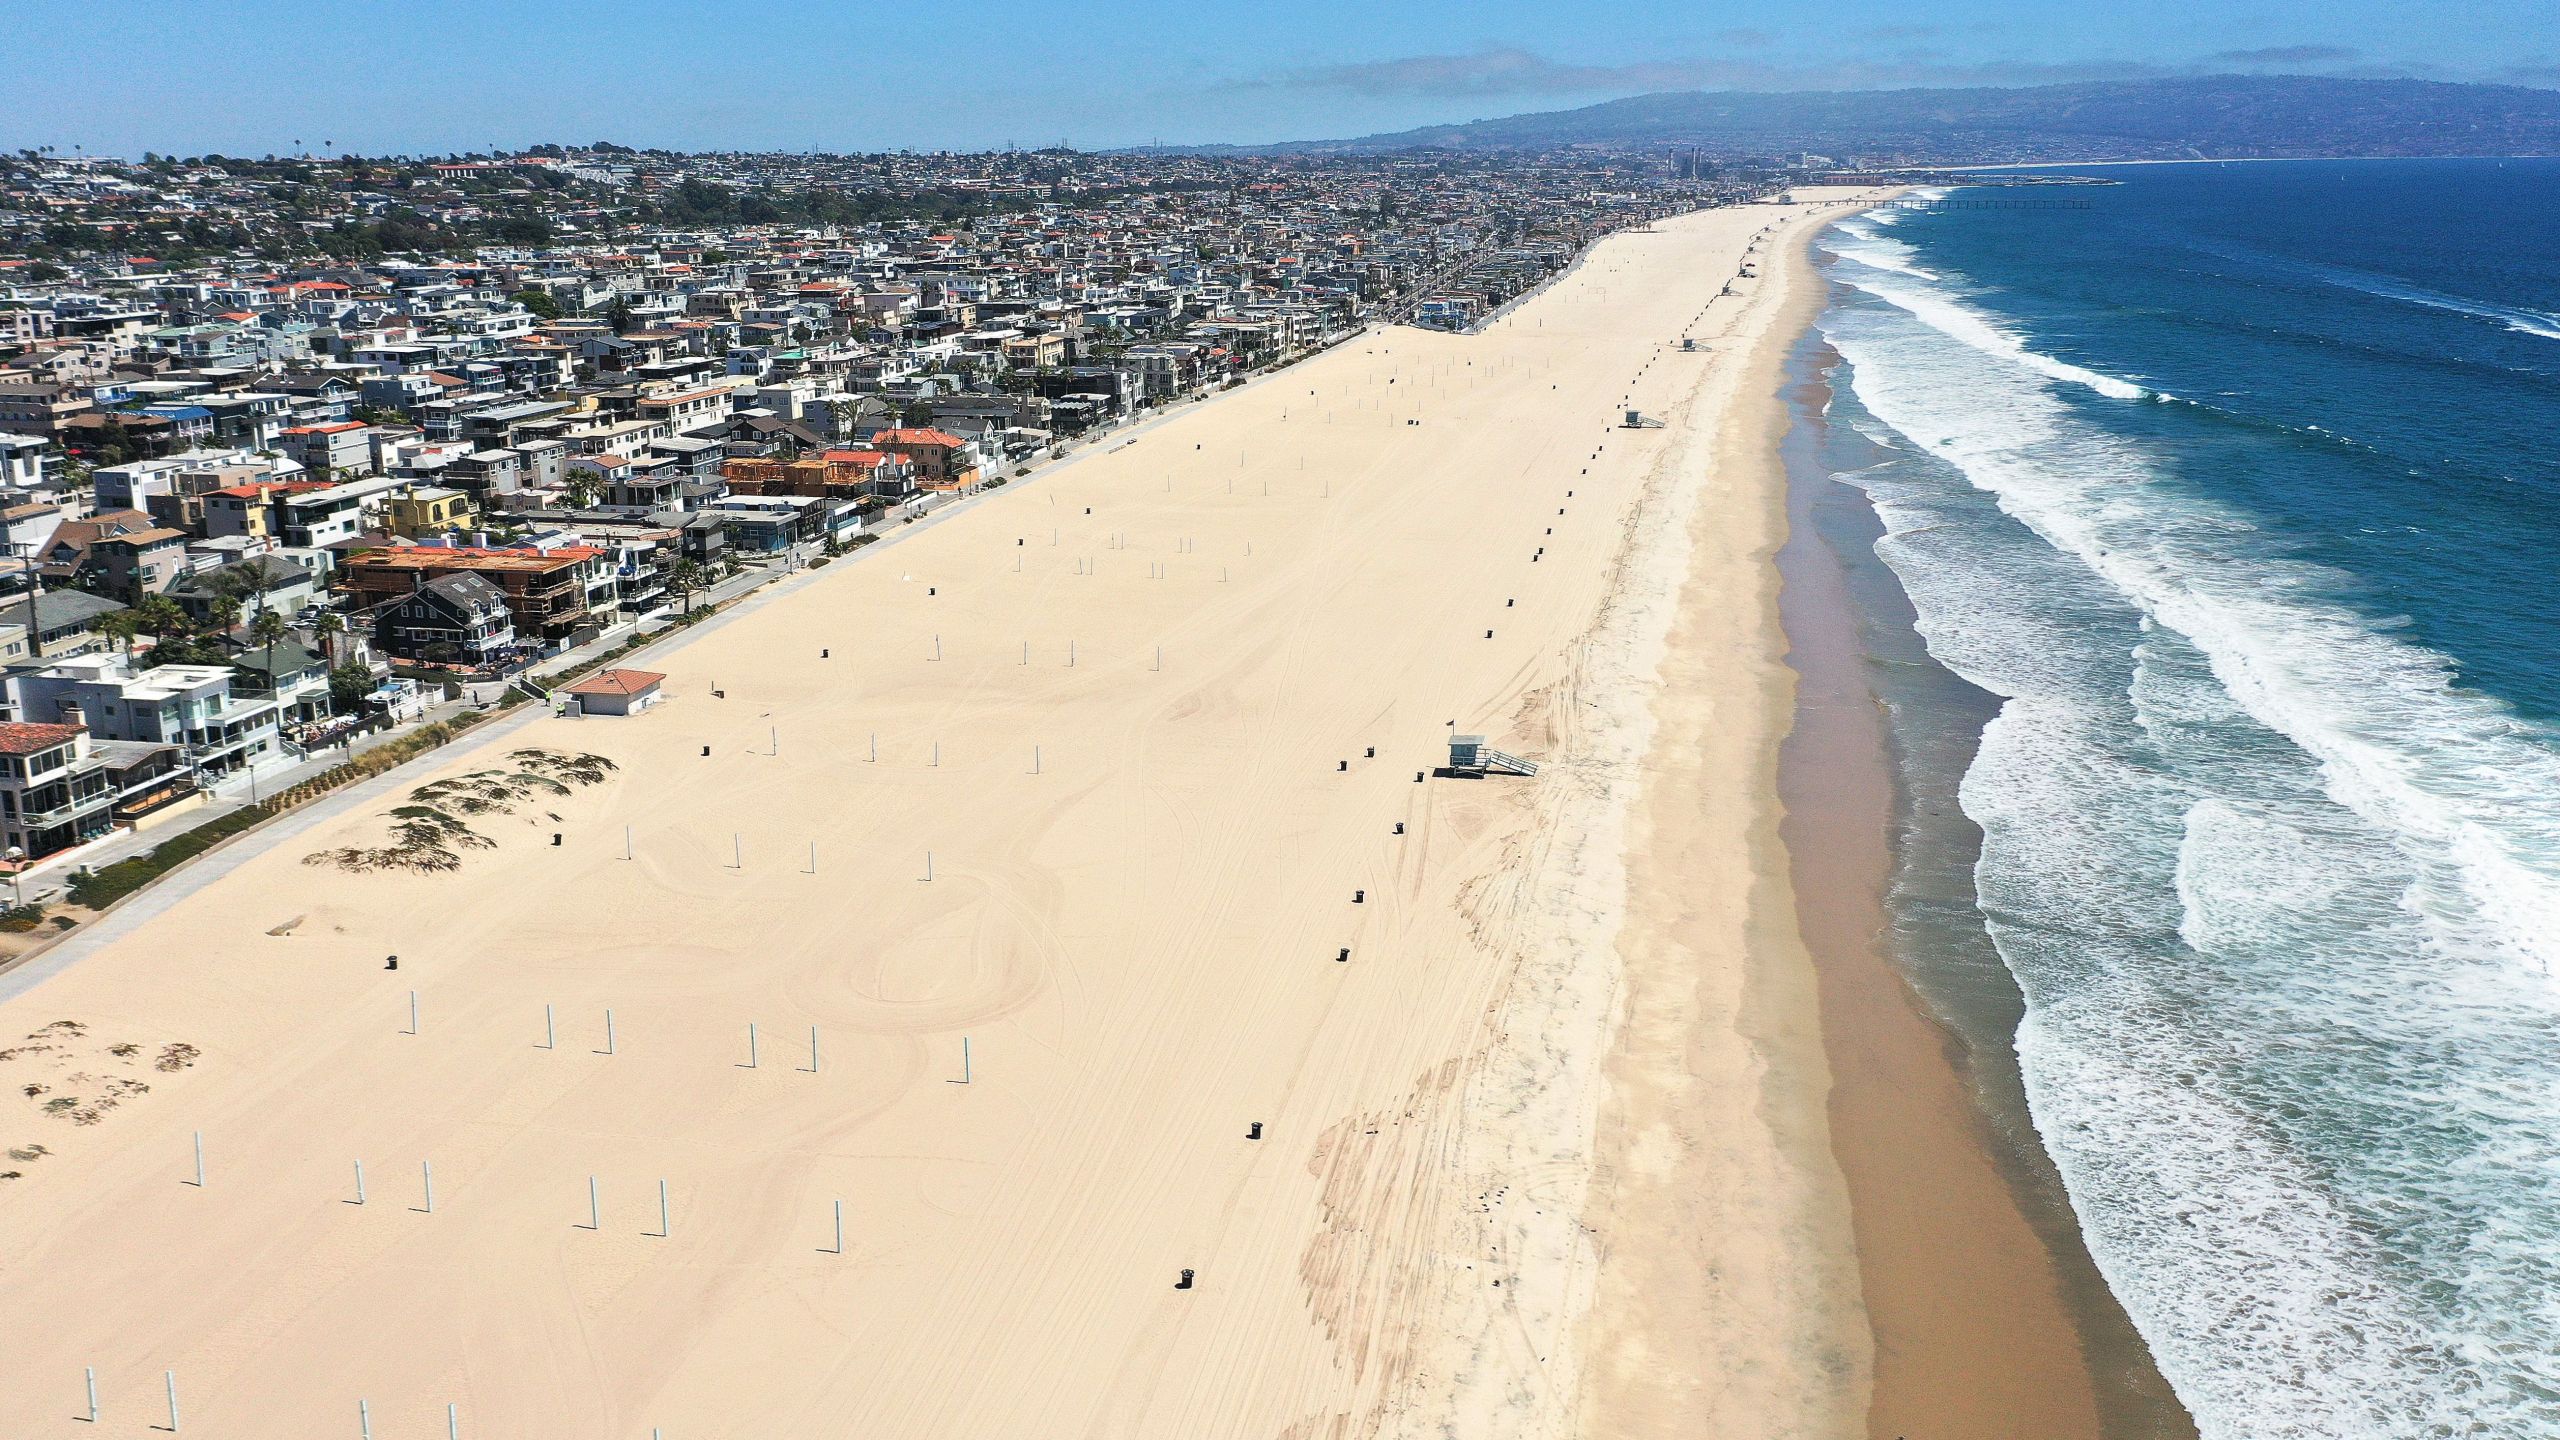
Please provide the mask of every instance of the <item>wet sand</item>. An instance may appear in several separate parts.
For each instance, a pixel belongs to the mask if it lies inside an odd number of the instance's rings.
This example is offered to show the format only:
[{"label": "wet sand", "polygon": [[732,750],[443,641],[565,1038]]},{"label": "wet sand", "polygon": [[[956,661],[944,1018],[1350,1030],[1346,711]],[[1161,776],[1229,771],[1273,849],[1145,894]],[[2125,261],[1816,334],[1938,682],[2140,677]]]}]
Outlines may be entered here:
[{"label": "wet sand", "polygon": [[[1922,1436],[2172,1440],[2195,1432],[2080,1244],[2068,1208],[2038,1151],[2018,1098],[2004,1117],[1991,1112],[2016,1085],[2006,1056],[1977,1054],[1932,1015],[1883,946],[1896,798],[1885,716],[1870,683],[1861,616],[1839,557],[1816,529],[1811,508],[1827,478],[1799,473],[1790,484],[1791,540],[1780,554],[1790,665],[1801,678],[1796,723],[1786,742],[1779,775],[1801,930],[1819,975],[1821,1028],[1834,1082],[1829,1111],[1832,1138],[1850,1194],[1866,1309],[1875,1335],[1875,1390],[1868,1431],[1877,1440]],[[1800,401],[1818,411],[1824,385],[1807,376]]]}]

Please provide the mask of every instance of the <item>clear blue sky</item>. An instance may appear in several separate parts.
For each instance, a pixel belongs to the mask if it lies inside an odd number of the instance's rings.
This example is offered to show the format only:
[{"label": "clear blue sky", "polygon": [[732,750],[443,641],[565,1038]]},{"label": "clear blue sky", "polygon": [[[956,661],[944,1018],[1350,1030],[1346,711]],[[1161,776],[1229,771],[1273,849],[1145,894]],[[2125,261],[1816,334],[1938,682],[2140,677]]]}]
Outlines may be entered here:
[{"label": "clear blue sky", "polygon": [[0,13],[0,149],[46,144],[110,153],[269,153],[296,147],[418,154],[597,139],[682,148],[966,148],[1326,138],[1574,105],[1648,90],[2014,83],[2216,71],[2384,74],[2560,86],[2560,0],[1682,0],[1259,0],[945,0],[719,3],[715,0],[419,0],[9,0]]}]

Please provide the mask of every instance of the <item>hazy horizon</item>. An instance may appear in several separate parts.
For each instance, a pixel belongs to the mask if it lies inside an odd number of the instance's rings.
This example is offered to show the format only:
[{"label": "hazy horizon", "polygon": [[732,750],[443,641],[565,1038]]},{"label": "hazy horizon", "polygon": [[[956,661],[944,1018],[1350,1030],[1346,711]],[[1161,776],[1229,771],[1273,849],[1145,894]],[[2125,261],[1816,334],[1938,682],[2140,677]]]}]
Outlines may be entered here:
[{"label": "hazy horizon", "polygon": [[[2542,0],[2489,0],[2464,6],[2274,3],[2240,14],[2194,0],[2142,15],[2065,12],[2023,0],[1850,0],[1814,24],[1776,0],[1690,5],[1638,0],[1560,22],[1554,7],[1517,0],[1381,8],[1328,1],[1273,11],[1206,12],[1157,0],[1097,0],[1067,15],[1013,2],[981,7],[964,26],[940,11],[870,4],[760,11],[755,20],[665,2],[529,7],[468,0],[438,7],[430,35],[343,0],[256,0],[219,10],[159,3],[83,4],[36,0],[17,7],[0,79],[15,101],[0,122],[0,146],[100,153],[455,153],[596,140],[675,150],[991,150],[1067,143],[1082,149],[1324,140],[1559,109],[1668,89],[1806,90],[2033,84],[2223,73],[2328,75],[2560,86],[2560,57]],[[242,83],[262,42],[295,52],[292,83]]]}]

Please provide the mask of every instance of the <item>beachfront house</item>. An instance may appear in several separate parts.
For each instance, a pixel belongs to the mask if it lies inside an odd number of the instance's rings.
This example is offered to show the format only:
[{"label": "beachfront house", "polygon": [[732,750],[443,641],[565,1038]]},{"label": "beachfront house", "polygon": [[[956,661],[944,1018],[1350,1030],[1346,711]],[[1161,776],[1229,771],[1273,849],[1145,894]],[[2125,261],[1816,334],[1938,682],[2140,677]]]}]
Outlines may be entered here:
[{"label": "beachfront house", "polygon": [[368,608],[404,598],[436,579],[459,574],[476,575],[503,593],[516,636],[533,643],[559,641],[596,622],[589,603],[590,579],[609,597],[616,585],[609,551],[597,546],[560,545],[547,550],[420,546],[387,546],[354,554],[340,568],[338,582],[356,608]]},{"label": "beachfront house", "polygon": [[504,592],[480,575],[464,572],[437,577],[407,596],[376,610],[374,643],[386,653],[412,659],[477,667],[505,658],[518,643]]},{"label": "beachfront house", "polygon": [[67,722],[0,723],[0,843],[31,860],[60,850],[108,827],[115,797],[105,766],[92,754],[90,732],[75,718]]},{"label": "beachfront house", "polygon": [[235,692],[235,674],[228,665],[169,664],[135,670],[133,661],[114,651],[75,656],[6,677],[17,716],[31,723],[83,723],[93,738],[179,746],[194,773],[217,777],[282,754],[278,704],[273,698],[244,696]]}]

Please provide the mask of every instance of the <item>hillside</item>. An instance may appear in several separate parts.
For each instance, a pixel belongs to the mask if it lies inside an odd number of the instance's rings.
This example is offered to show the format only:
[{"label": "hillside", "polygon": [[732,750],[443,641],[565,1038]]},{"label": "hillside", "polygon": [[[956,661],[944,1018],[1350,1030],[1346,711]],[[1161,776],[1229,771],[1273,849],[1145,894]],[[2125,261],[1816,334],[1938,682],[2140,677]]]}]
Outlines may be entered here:
[{"label": "hillside", "polygon": [[1318,150],[1377,150],[1422,146],[1490,150],[1564,146],[1695,146],[1720,155],[1771,155],[1800,151],[1949,163],[2036,159],[2363,155],[2425,156],[2560,153],[2560,90],[2474,84],[2282,76],[2214,76],[2028,87],[1811,92],[1678,92],[1643,95],[1584,107],[1289,147]]}]

